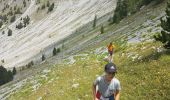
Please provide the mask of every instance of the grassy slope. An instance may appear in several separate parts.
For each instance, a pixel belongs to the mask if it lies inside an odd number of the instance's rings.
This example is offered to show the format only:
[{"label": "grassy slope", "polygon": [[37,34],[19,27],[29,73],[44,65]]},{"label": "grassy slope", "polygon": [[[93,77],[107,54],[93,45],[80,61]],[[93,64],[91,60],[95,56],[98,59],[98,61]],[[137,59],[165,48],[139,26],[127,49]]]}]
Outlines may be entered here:
[{"label": "grassy slope", "polygon": [[[170,93],[169,77],[170,77],[169,69],[170,59],[170,52],[167,51],[157,52],[157,48],[160,48],[160,43],[145,42],[143,43],[130,45],[123,49],[119,48],[115,55],[114,60],[118,67],[118,73],[116,77],[121,81],[122,88],[121,99],[124,100],[166,100],[170,98],[168,94]],[[75,56],[76,62],[73,64],[65,64],[69,61],[64,61],[63,64],[57,65],[51,67],[51,72],[47,75],[48,79],[42,78],[42,73],[32,79],[39,81],[37,82],[43,85],[34,92],[32,90],[32,84],[28,82],[26,86],[14,94],[8,99],[13,100],[22,100],[24,99],[35,100],[41,97],[45,100],[74,100],[78,99],[85,100],[92,100],[91,90],[91,86],[94,79],[99,75],[103,73],[103,69],[105,64],[103,61],[103,57],[108,53],[99,54],[95,54],[93,50],[89,50],[91,51],[83,52],[89,55],[84,57],[82,56]],[[77,83],[78,87],[74,87]],[[137,55],[139,55],[135,58],[132,58]]]}]

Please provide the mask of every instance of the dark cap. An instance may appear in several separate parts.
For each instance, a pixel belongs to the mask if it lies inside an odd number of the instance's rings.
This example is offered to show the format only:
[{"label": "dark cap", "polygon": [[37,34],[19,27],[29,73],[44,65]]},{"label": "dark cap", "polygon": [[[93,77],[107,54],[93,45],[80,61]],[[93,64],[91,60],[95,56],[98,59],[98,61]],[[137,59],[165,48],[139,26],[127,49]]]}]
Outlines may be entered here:
[{"label": "dark cap", "polygon": [[117,72],[116,65],[113,63],[109,63],[105,65],[105,72],[108,73],[116,73]]}]

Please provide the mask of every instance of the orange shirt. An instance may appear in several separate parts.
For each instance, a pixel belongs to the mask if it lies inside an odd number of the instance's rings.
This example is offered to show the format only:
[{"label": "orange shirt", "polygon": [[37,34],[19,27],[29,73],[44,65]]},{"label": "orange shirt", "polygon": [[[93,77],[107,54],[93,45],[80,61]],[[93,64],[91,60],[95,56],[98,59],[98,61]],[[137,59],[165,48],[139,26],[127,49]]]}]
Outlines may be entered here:
[{"label": "orange shirt", "polygon": [[109,51],[113,51],[114,48],[115,50],[115,46],[113,45],[109,45],[108,48]]}]

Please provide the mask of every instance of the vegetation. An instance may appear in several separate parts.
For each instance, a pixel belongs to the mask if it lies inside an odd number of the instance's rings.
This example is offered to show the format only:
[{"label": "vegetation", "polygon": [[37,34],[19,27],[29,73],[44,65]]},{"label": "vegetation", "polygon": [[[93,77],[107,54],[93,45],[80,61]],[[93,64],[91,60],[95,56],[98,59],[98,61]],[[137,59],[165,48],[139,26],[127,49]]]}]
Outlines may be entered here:
[{"label": "vegetation", "polygon": [[24,27],[26,27],[30,22],[30,17],[28,15],[24,18],[23,19]]},{"label": "vegetation", "polygon": [[21,12],[21,8],[20,10],[19,6],[15,12],[15,14],[23,14]]},{"label": "vegetation", "polygon": [[26,6],[26,2],[27,1],[23,0],[23,4],[25,8]]},{"label": "vegetation", "polygon": [[3,23],[4,22],[0,21],[0,29],[2,27]]},{"label": "vegetation", "polygon": [[114,13],[113,18],[111,21],[109,18],[109,22],[110,20],[112,24],[114,23],[118,23],[129,14],[131,14],[135,13],[140,10],[140,9],[142,6],[150,4],[152,1],[155,1],[157,5],[158,4],[161,3],[165,0],[118,0],[117,5],[117,6]]},{"label": "vegetation", "polygon": [[16,26],[17,29],[22,29],[23,28],[23,24],[21,22],[17,25]]},{"label": "vegetation", "polygon": [[49,12],[53,11],[54,7],[54,3],[53,3],[49,6],[48,11]]},{"label": "vegetation", "polygon": [[14,67],[12,71],[13,75],[16,75],[17,71],[15,67]]},{"label": "vegetation", "polygon": [[167,3],[166,14],[166,19],[165,21],[162,17],[161,20],[161,26],[163,30],[162,29],[161,33],[156,34],[154,37],[156,41],[159,41],[163,43],[165,48],[170,49],[170,2]]},{"label": "vegetation", "polygon": [[[23,23],[21,22],[17,25],[16,26],[17,29],[22,29],[22,28],[27,26],[30,22],[30,17],[28,15],[24,18],[23,19]],[[22,19],[21,18],[21,20],[22,20]]]},{"label": "vegetation", "polygon": [[27,68],[31,68],[34,64],[34,62],[33,61],[29,62],[26,66]]},{"label": "vegetation", "polygon": [[14,15],[13,15],[10,20],[11,23],[15,21],[16,20],[16,16]]},{"label": "vegetation", "polygon": [[95,28],[96,27],[97,17],[96,15],[95,15],[93,23],[93,28]]},{"label": "vegetation", "polygon": [[102,24],[100,31],[101,34],[105,33],[104,32],[104,26]]},{"label": "vegetation", "polygon": [[47,7],[50,7],[50,3],[51,2],[47,1]]},{"label": "vegetation", "polygon": [[46,58],[44,54],[42,56],[42,60],[43,62]]},{"label": "vegetation", "polygon": [[127,10],[127,0],[123,0],[122,2],[122,0],[118,0],[116,10],[115,8],[115,12],[113,18],[113,23],[117,23],[122,19],[127,16],[128,11]]},{"label": "vegetation", "polygon": [[8,36],[12,36],[12,30],[10,29],[8,29]]},{"label": "vegetation", "polygon": [[[168,51],[159,53],[154,49],[149,47],[153,46],[157,48],[162,44],[158,43],[146,42],[134,45],[128,45],[122,52],[121,48],[123,44],[120,45],[120,49],[115,52],[114,61],[117,66],[118,70],[116,77],[120,80],[122,89],[121,96],[120,100],[168,100],[169,94],[169,85],[170,87],[169,80],[170,75],[168,71],[169,66],[170,62],[169,61],[170,59]],[[103,73],[105,63],[103,59],[108,53],[95,54],[91,51],[87,50],[89,51],[85,52],[89,55],[84,57],[82,56],[76,56],[72,57],[77,61],[73,64],[67,64],[68,61],[62,62],[62,64],[58,64],[50,68],[51,72],[47,74],[47,79],[41,77],[41,74],[37,76],[34,80],[39,80],[38,83],[42,85],[34,92],[32,88],[32,84],[27,82],[27,85],[23,88],[9,97],[9,100],[15,99],[20,100],[23,98],[28,98],[32,100],[36,99],[40,97],[43,99],[47,100],[47,99],[51,100],[55,99],[60,100],[64,99],[75,100],[79,99],[86,100],[92,100],[92,92],[91,87],[92,83],[98,75],[102,75]],[[132,59],[136,54],[140,55],[136,59]],[[135,54],[131,56],[128,55],[131,53]],[[146,48],[143,51],[144,46]],[[66,84],[60,84],[64,82]],[[83,60],[83,58],[87,60]]]},{"label": "vegetation", "polygon": [[46,8],[46,5],[44,3],[41,7],[42,10]]},{"label": "vegetation", "polygon": [[13,80],[13,73],[9,70],[8,72],[7,69],[6,69],[2,66],[0,66],[0,85],[2,85],[8,82]]}]

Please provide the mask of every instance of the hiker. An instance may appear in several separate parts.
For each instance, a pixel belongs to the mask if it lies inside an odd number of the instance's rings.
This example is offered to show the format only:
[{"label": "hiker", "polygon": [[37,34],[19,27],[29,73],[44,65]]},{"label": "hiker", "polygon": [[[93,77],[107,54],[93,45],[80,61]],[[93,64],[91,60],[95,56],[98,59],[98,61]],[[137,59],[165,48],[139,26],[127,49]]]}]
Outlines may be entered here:
[{"label": "hiker", "polygon": [[109,63],[105,65],[105,74],[101,76],[100,76],[94,81],[93,86],[93,92],[94,100],[119,100],[121,87],[120,88],[120,83],[118,79],[116,78],[115,77],[116,71],[117,73],[116,65],[112,63]]},{"label": "hiker", "polygon": [[111,61],[112,63],[112,57],[115,47],[112,43],[112,42],[106,47],[108,47],[109,59],[108,57],[110,63]]}]

